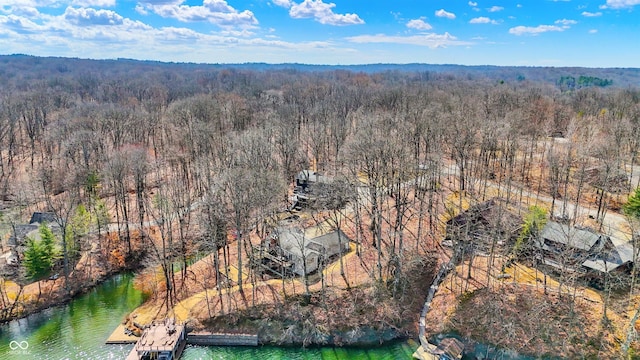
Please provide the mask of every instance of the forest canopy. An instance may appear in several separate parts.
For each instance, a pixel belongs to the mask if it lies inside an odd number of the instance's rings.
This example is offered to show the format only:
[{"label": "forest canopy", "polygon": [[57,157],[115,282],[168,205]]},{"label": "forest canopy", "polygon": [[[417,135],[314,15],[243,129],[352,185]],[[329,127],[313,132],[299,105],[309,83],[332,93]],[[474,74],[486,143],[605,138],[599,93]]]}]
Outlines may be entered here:
[{"label": "forest canopy", "polygon": [[[57,228],[55,252],[45,254],[53,263],[34,261],[38,244],[29,242],[28,263],[46,265],[15,279],[25,282],[59,272],[60,291],[67,295],[94,281],[82,276],[140,266],[155,270],[141,284],[166,314],[180,302],[203,291],[206,298],[197,315],[204,324],[218,314],[231,315],[267,299],[276,304],[289,294],[305,296],[286,305],[295,308],[321,303],[312,313],[323,326],[305,322],[312,335],[325,325],[342,326],[349,318],[335,315],[353,305],[364,317],[375,311],[380,324],[401,328],[414,325],[436,264],[456,250],[468,265],[455,288],[463,298],[469,283],[494,284],[488,274],[486,282],[473,281],[472,266],[477,257],[490,274],[503,271],[515,261],[538,264],[536,243],[547,220],[576,224],[580,206],[589,209],[588,221],[601,227],[607,214],[619,211],[638,182],[638,156],[640,149],[640,72],[636,69],[536,68],[408,64],[329,67],[292,64],[246,64],[230,65],[176,64],[119,60],[101,61],[21,56],[0,56],[0,174],[0,197],[4,223],[14,227],[34,211],[53,212]],[[255,265],[255,246],[270,242],[274,222],[329,223],[337,232],[340,249],[344,237],[349,253],[332,267],[331,283],[320,270],[309,277],[305,269],[299,282],[272,281],[268,286],[281,286],[282,292],[258,293],[265,280]],[[441,245],[444,226],[466,210],[481,203],[495,203],[479,234],[455,238],[450,250]],[[334,180],[330,188],[317,185],[307,218],[289,211],[296,175],[307,168]],[[576,291],[567,290],[583,281],[564,267],[557,284],[558,296],[576,302]],[[605,291],[635,283],[635,271],[630,282],[604,277]],[[301,312],[270,309],[286,324]],[[190,267],[192,259],[212,255],[199,274]],[[240,296],[228,290],[223,297],[222,284],[248,290]],[[295,237],[304,255],[304,236]],[[4,315],[17,316],[13,306]]]}]

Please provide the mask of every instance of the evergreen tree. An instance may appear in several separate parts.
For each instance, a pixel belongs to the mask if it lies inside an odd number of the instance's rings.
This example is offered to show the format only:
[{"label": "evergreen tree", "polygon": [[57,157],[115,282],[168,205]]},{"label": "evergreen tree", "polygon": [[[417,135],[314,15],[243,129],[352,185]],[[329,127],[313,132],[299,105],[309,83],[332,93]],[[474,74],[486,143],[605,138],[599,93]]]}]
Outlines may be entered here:
[{"label": "evergreen tree", "polygon": [[67,248],[68,253],[72,258],[77,256],[80,249],[80,244],[78,240],[89,232],[92,221],[91,215],[84,205],[80,204],[76,209],[74,214],[68,223],[65,231]]},{"label": "evergreen tree", "polygon": [[26,247],[24,254],[23,266],[25,267],[26,273],[28,278],[34,281],[40,280],[42,278],[47,275],[51,267],[51,263],[47,260],[42,243],[31,238],[27,238]]},{"label": "evergreen tree", "polygon": [[38,281],[47,276],[48,276],[58,256],[58,250],[55,244],[56,240],[55,236],[49,227],[43,223],[39,229],[41,240],[36,240],[31,238],[27,238],[26,249],[24,253],[24,259],[23,264],[28,278],[34,281]]},{"label": "evergreen tree", "polygon": [[623,210],[626,215],[633,217],[640,220],[640,187],[638,187],[633,194],[629,196],[627,203],[623,206]]}]

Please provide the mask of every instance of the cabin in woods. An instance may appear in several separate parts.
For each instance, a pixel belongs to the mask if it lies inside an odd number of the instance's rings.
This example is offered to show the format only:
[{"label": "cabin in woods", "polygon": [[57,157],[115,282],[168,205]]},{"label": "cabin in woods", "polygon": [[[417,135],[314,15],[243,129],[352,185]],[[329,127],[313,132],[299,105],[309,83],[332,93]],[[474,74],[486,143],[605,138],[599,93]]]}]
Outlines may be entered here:
[{"label": "cabin in woods", "polygon": [[8,243],[9,246],[22,246],[25,240],[28,236],[38,238],[39,236],[37,233],[39,226],[44,223],[56,233],[61,232],[55,214],[47,212],[34,212],[28,224],[20,224],[14,226],[14,234],[9,238]]},{"label": "cabin in woods", "polygon": [[48,212],[34,212],[28,224],[17,224],[13,226],[13,231],[6,244],[6,249],[3,245],[4,254],[0,255],[0,273],[7,276],[12,274],[16,271],[17,267],[20,263],[20,259],[24,250],[25,242],[28,237],[36,239],[40,239],[39,228],[44,222],[55,234],[60,235],[61,231],[55,214]]},{"label": "cabin in woods", "polygon": [[455,245],[459,246],[464,245],[467,249],[471,249],[481,251],[488,251],[492,248],[505,246],[516,238],[522,224],[519,216],[511,212],[506,206],[501,199],[495,198],[470,207],[465,211],[450,219],[446,223],[446,235],[443,244],[451,246]]},{"label": "cabin in woods", "polygon": [[607,273],[628,267],[632,262],[632,251],[625,246],[615,246],[610,237],[587,228],[573,227],[556,222],[550,221],[545,226],[541,232],[536,246],[542,250],[542,260],[544,264],[557,268],[571,269],[591,274]]},{"label": "cabin in woods", "polygon": [[312,185],[319,183],[325,183],[330,182],[330,179],[322,174],[312,170],[301,170],[296,176],[296,182],[295,186],[303,191],[308,191]]},{"label": "cabin in woods", "polygon": [[279,276],[296,275],[302,276],[321,269],[326,264],[349,250],[350,239],[341,230],[331,229],[326,229],[322,226],[317,226],[305,229],[295,226],[278,226],[258,247],[254,248],[254,259],[258,259],[255,266],[259,266],[262,270]]},{"label": "cabin in woods", "polygon": [[301,170],[296,176],[295,181],[295,185],[291,199],[291,209],[299,210],[303,208],[313,199],[316,194],[314,192],[314,187],[320,186],[331,183],[332,179],[317,172],[312,170]]},{"label": "cabin in woods", "polygon": [[613,169],[600,166],[602,167],[592,167],[584,170],[586,182],[597,189],[615,194],[621,194],[627,192],[629,189],[629,177],[625,170],[614,168]]},{"label": "cabin in woods", "polygon": [[308,274],[317,270],[329,259],[349,250],[349,238],[340,230],[335,230],[320,234],[313,235],[306,231],[299,231],[299,229],[285,228],[281,228],[276,230],[275,234],[277,237],[279,245],[283,252],[285,257],[292,263],[291,271],[298,275],[303,275]]},{"label": "cabin in woods", "polygon": [[54,213],[48,212],[34,212],[31,217],[29,224],[40,224],[45,223],[50,224],[53,226],[58,226],[58,218]]}]

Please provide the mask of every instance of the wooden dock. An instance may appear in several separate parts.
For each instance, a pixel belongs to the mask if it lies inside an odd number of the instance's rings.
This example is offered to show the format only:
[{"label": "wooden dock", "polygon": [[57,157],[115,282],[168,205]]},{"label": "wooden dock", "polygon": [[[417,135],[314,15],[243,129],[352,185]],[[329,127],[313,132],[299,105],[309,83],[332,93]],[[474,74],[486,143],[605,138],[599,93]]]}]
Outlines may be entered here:
[{"label": "wooden dock", "polygon": [[414,359],[422,360],[461,359],[464,351],[464,344],[456,338],[444,338],[438,346],[437,346],[428,342],[426,346],[424,344],[419,347],[413,355]]},{"label": "wooden dock", "polygon": [[125,325],[120,324],[113,332],[105,342],[107,344],[133,344],[138,341],[139,337],[134,335],[130,335],[125,332]]},{"label": "wooden dock", "polygon": [[257,334],[235,334],[217,333],[201,332],[199,333],[190,333],[187,337],[187,343],[191,345],[208,346],[258,346],[259,343]]},{"label": "wooden dock", "polygon": [[259,346],[258,334],[217,333],[207,332],[199,332],[186,334],[186,330],[184,325],[178,325],[171,319],[166,319],[163,321],[155,322],[148,326],[146,326],[142,336],[128,335],[123,324],[119,325],[106,342],[108,344],[129,344],[136,343],[126,359],[128,360],[157,359],[177,360],[180,356],[187,344],[199,346]]},{"label": "wooden dock", "polygon": [[186,334],[184,325],[179,325],[167,318],[164,322],[153,322],[148,328],[146,328],[134,347],[128,355],[127,360],[139,360],[144,358],[174,360],[179,358],[186,345]]}]

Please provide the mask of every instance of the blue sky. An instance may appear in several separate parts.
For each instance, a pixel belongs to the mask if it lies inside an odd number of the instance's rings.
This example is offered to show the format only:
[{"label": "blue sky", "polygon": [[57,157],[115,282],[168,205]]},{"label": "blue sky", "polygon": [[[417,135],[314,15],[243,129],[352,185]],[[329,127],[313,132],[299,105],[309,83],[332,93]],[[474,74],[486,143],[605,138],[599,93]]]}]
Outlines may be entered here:
[{"label": "blue sky", "polygon": [[104,59],[125,58],[181,62],[216,63],[242,63],[246,62],[332,64],[412,63],[492,65],[619,67],[640,67],[640,0],[523,0],[519,1],[395,0],[255,0],[251,1],[229,0],[0,0],[0,54],[20,53],[34,55]]}]

